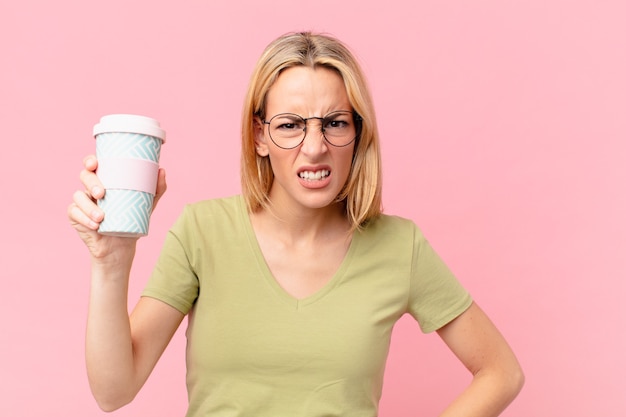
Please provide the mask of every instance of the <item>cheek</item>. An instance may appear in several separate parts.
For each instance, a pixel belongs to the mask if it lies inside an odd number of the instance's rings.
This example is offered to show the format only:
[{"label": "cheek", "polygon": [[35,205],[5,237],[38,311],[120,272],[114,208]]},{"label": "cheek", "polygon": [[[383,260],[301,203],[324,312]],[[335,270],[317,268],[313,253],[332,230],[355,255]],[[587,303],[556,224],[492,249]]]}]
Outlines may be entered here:
[{"label": "cheek", "polygon": [[337,167],[341,176],[344,181],[348,178],[351,171],[352,167],[354,152],[352,149],[348,150],[346,149],[337,160]]},{"label": "cheek", "polygon": [[270,165],[275,175],[280,175],[281,172],[286,172],[294,163],[294,157],[287,152],[289,151],[278,149],[270,149],[267,156],[269,159]]}]

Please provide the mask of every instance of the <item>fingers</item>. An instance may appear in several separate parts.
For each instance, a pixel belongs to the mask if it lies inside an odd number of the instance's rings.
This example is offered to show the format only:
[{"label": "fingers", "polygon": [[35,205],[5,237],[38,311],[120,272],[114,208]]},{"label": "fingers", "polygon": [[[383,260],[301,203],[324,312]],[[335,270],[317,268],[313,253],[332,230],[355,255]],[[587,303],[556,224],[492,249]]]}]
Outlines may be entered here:
[{"label": "fingers", "polygon": [[76,191],[74,194],[73,203],[68,208],[68,216],[71,222],[74,226],[81,225],[91,230],[97,230],[101,221],[104,219],[104,213],[94,202],[86,192],[80,191]]},{"label": "fingers", "polygon": [[83,164],[85,168],[91,171],[95,171],[97,168],[97,158],[93,155],[87,155],[83,160]]},{"label": "fingers", "polygon": [[105,190],[102,184],[95,173],[98,165],[96,157],[94,155],[90,155],[84,158],[83,163],[85,168],[81,171],[80,175],[80,179],[83,184],[85,188],[89,193],[91,197],[97,200],[103,198]]},{"label": "fingers", "polygon": [[166,173],[164,169],[163,168],[159,168],[158,174],[157,185],[155,196],[156,198],[160,198],[165,192],[167,189],[166,177]]},{"label": "fingers", "polygon": [[153,205],[153,212],[156,205],[167,189],[166,177],[166,173],[164,169],[159,167],[158,174],[157,186]]},{"label": "fingers", "polygon": [[[80,179],[86,191],[76,191],[73,197],[73,201],[68,207],[67,213],[71,223],[76,228],[84,227],[89,230],[97,231],[101,222],[104,218],[104,212],[97,206],[96,201],[104,197],[105,191],[104,187],[96,174],[98,162],[94,155],[88,155],[83,161],[84,168],[80,173]],[[153,205],[153,211],[158,202],[165,192],[167,188],[166,177],[166,173],[163,168],[159,168],[158,173],[157,185]]]},{"label": "fingers", "polygon": [[91,230],[97,230],[104,217],[104,213],[97,205],[95,201],[104,197],[104,189],[95,172],[98,165],[97,158],[93,155],[89,155],[83,159],[84,168],[80,173],[79,177],[86,191],[76,191],[73,196],[73,201],[68,207],[67,213],[71,224],[80,231],[81,227]]},{"label": "fingers", "polygon": [[71,224],[77,231],[81,232],[85,229],[95,231],[99,228],[99,224],[93,221],[73,203],[68,206],[67,214]]}]

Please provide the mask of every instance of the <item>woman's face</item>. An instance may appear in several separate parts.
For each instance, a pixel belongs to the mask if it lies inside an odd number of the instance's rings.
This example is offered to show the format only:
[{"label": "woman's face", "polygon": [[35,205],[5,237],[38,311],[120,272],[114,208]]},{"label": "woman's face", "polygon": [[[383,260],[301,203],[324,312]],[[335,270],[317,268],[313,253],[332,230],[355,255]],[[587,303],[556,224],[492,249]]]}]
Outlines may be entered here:
[{"label": "woman's face", "polygon": [[[326,207],[333,203],[346,182],[350,172],[355,141],[344,147],[335,147],[326,141],[321,131],[321,120],[312,119],[307,122],[306,136],[301,144],[292,149],[284,149],[277,146],[270,138],[270,126],[257,119],[256,149],[259,155],[269,157],[274,175],[270,196],[274,204],[295,209],[316,209]],[[313,68],[297,65],[282,72],[268,92],[266,103],[266,121],[280,113],[293,113],[303,118],[324,117],[333,111],[348,110],[351,115],[352,110],[342,78],[337,72],[323,67]]]}]

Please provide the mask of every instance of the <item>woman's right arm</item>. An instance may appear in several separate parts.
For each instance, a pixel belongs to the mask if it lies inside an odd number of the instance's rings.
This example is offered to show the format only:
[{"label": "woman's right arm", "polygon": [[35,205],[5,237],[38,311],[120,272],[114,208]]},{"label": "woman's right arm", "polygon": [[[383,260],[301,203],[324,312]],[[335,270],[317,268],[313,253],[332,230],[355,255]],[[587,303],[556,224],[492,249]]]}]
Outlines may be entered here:
[{"label": "woman's right arm", "polygon": [[[97,233],[97,227],[105,216],[95,202],[104,196],[104,190],[95,173],[97,161],[93,155],[84,159],[85,169],[79,175],[86,191],[77,191],[74,195],[74,200],[67,209],[70,222],[88,248],[91,256],[91,287],[86,338],[86,358],[88,377],[93,394],[100,407],[106,411],[112,411],[130,402],[143,385],[184,317],[178,310],[158,300],[142,297],[129,317],[128,310],[128,287],[130,272],[135,253],[137,238],[104,236]],[[166,190],[165,173],[159,169],[159,177],[154,205]]]}]

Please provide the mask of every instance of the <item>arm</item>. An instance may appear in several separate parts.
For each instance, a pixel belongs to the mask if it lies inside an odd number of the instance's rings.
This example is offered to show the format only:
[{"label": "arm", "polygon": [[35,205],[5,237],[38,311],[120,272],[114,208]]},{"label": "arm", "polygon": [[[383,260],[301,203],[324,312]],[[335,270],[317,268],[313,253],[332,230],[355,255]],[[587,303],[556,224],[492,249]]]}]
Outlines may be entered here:
[{"label": "arm", "polygon": [[[84,159],[85,168],[81,173],[80,177],[86,191],[77,191],[74,195],[74,202],[67,208],[70,222],[86,245],[91,255],[91,288],[86,339],[86,357],[88,377],[93,394],[102,410],[110,411],[119,408],[132,400],[143,385],[183,318],[183,314],[164,303],[150,298],[141,298],[130,317],[127,309],[128,281],[138,239],[98,235],[97,228],[105,215],[94,201],[104,196],[104,189],[95,174],[97,163],[95,157],[90,156]],[[164,171],[160,169],[155,204],[165,191],[166,187]]]},{"label": "arm", "polygon": [[503,337],[483,311],[474,303],[470,308],[450,323],[438,330],[439,335],[453,352],[473,375],[473,379],[471,383],[439,417],[485,417],[498,416],[515,398],[523,386],[524,378],[521,368],[514,354]]},{"label": "arm", "polygon": [[106,411],[112,411],[132,401],[147,379],[183,319],[184,315],[172,307],[156,299],[141,297],[129,318],[127,307],[128,278],[126,274],[115,274],[94,266],[92,270],[92,282],[86,336],[86,361],[88,377],[92,392],[99,406]]}]

